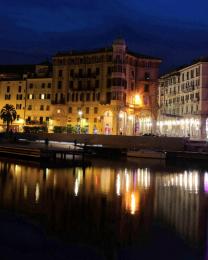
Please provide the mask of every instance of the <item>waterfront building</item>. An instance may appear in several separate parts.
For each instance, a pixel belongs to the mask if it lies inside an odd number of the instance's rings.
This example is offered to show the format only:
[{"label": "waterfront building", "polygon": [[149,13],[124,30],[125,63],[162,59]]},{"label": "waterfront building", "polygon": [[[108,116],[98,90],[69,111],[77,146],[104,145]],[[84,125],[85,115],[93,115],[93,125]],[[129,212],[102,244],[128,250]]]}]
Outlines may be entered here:
[{"label": "waterfront building", "polygon": [[79,52],[66,52],[56,54],[53,58],[53,67],[48,64],[42,64],[34,66],[18,66],[7,68],[3,72],[0,66],[0,106],[1,108],[8,103],[13,105],[17,111],[17,119],[13,124],[13,128],[18,131],[22,131],[24,126],[47,126],[51,132],[54,126],[69,127],[77,133],[104,134],[140,135],[155,132],[158,107],[157,97],[158,95],[158,73],[161,60],[157,58],[136,53],[129,51],[123,39],[118,39],[113,42],[112,47],[93,51]]},{"label": "waterfront building", "polygon": [[161,135],[185,137],[189,137],[195,139],[202,139],[207,138],[208,134],[208,59],[203,58],[195,61],[190,65],[182,67],[164,75],[160,78],[158,95],[159,111],[157,123],[157,132]]},{"label": "waterfront building", "polygon": [[88,133],[117,134],[131,135],[138,134],[151,133],[156,125],[157,109],[158,71],[161,60],[157,58],[134,53],[128,50],[124,39],[118,39],[113,42],[112,48],[106,48],[94,51],[78,52],[66,52],[56,54],[53,58],[52,110],[53,124],[63,126],[70,125],[77,128],[77,131],[83,131]]},{"label": "waterfront building", "polygon": [[[50,71],[50,66],[46,64],[35,65],[33,70],[28,71],[23,69],[14,73],[12,65],[10,72],[8,69],[6,73],[1,73],[0,86],[0,106],[1,110],[5,104],[9,104],[13,105],[17,112],[17,119],[13,122],[12,127],[14,131],[23,131],[23,126],[46,126],[50,127],[51,121],[51,95],[52,77]],[[4,122],[1,122],[1,131],[5,128]]]}]

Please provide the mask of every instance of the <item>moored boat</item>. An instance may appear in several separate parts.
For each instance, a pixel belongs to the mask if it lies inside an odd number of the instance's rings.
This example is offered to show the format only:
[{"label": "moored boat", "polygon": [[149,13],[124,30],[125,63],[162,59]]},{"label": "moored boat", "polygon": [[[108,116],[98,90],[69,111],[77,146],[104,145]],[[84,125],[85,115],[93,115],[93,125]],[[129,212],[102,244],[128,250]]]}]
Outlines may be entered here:
[{"label": "moored boat", "polygon": [[133,150],[127,152],[127,154],[128,157],[147,158],[158,159],[166,159],[166,152],[160,151],[144,150],[140,150],[132,151]]}]

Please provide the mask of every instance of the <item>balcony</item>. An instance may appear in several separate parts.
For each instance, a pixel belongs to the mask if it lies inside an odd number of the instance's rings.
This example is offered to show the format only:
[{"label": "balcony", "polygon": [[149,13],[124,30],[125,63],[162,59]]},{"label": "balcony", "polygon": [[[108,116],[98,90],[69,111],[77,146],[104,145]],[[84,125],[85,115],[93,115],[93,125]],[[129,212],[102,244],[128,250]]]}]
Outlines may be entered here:
[{"label": "balcony", "polygon": [[81,73],[75,73],[71,75],[70,76],[74,79],[93,79],[94,77],[94,79],[98,76],[100,75],[96,74],[96,72],[91,72],[93,73],[85,73],[79,74]]},{"label": "balcony", "polygon": [[52,100],[51,103],[53,105],[61,105],[59,104],[64,105],[66,104],[66,103],[65,99],[62,99],[58,100]]}]

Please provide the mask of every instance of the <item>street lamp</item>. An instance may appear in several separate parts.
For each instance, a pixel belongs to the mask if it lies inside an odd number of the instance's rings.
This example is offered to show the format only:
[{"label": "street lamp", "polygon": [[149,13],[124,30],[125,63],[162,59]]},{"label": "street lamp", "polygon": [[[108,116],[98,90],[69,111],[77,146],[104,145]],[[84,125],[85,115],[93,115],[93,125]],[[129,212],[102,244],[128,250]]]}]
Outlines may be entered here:
[{"label": "street lamp", "polygon": [[80,111],[79,109],[78,114],[81,118],[83,114],[82,110],[81,109]]},{"label": "street lamp", "polygon": [[141,105],[142,103],[141,98],[139,94],[136,94],[134,97],[134,105]]}]

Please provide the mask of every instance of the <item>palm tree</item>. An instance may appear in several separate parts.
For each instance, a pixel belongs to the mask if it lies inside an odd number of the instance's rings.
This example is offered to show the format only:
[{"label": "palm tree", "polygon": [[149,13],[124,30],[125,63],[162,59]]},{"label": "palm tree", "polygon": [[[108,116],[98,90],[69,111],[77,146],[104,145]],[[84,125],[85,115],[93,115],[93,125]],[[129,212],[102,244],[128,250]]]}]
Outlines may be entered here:
[{"label": "palm tree", "polygon": [[5,123],[6,121],[7,126],[6,130],[8,133],[9,129],[9,125],[13,123],[12,122],[16,119],[17,115],[16,111],[13,105],[7,104],[2,108],[2,109],[0,113],[0,117]]}]

